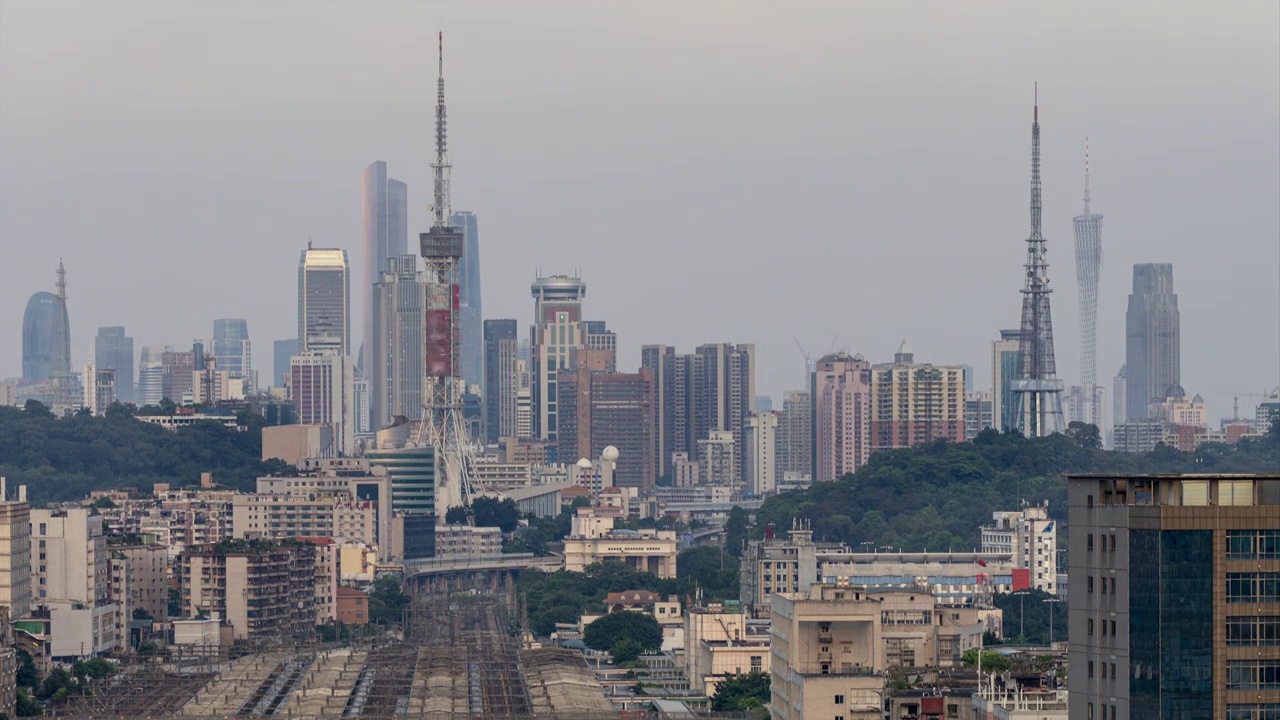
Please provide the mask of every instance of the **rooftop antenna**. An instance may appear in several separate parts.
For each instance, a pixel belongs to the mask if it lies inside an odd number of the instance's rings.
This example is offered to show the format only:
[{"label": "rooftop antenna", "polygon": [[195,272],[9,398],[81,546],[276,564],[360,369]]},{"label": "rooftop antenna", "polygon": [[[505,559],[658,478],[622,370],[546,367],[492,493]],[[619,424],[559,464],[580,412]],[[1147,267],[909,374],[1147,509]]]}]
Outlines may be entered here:
[{"label": "rooftop antenna", "polygon": [[57,278],[56,284],[57,290],[57,297],[61,300],[65,302],[67,297],[66,292],[66,273],[62,258],[60,258],[58,267],[56,272]]},{"label": "rooftop antenna", "polygon": [[436,160],[431,166],[433,170],[433,195],[434,227],[446,227],[450,215],[449,200],[449,172],[451,168],[447,156],[447,116],[445,100],[445,83],[443,75],[443,35],[441,31],[438,35],[438,69],[436,120]]},{"label": "rooftop antenna", "polygon": [[1084,211],[1083,213],[1086,219],[1090,216],[1090,201],[1089,176],[1089,140],[1087,135],[1085,141],[1085,159],[1084,182]]}]

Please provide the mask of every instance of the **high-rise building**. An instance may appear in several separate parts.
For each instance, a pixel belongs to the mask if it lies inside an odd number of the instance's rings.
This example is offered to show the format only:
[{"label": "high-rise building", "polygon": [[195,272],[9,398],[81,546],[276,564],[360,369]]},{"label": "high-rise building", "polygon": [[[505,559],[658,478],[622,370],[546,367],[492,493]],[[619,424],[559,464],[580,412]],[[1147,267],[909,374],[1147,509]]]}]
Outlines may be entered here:
[{"label": "high-rise building", "polygon": [[297,408],[299,424],[329,426],[336,446],[330,450],[330,455],[345,455],[355,450],[355,417],[353,365],[351,358],[332,350],[324,351],[317,350],[300,354],[291,359],[290,396]]},{"label": "high-rise building", "polygon": [[1061,401],[1062,383],[1057,377],[1050,306],[1051,289],[1049,285],[1046,241],[1041,232],[1042,208],[1040,166],[1040,134],[1037,99],[1033,112],[1032,139],[1032,168],[1030,210],[1031,228],[1027,243],[1020,335],[1020,352],[1021,378],[1014,383],[1019,428],[1027,437],[1043,437],[1064,429]]},{"label": "high-rise building", "polygon": [[813,482],[836,480],[864,465],[871,453],[871,365],[860,355],[850,356],[846,353],[837,353],[824,356],[818,360],[811,378],[813,444],[812,477]]},{"label": "high-rise building", "polygon": [[673,454],[681,453],[688,454],[692,450],[689,435],[691,429],[687,422],[689,415],[689,399],[687,382],[691,363],[688,355],[679,355],[674,347],[663,345],[644,345],[641,351],[641,366],[653,370],[655,382],[654,442],[655,450],[654,471],[660,476],[671,477]]},{"label": "high-rise building", "polygon": [[256,377],[252,370],[250,339],[246,319],[215,319],[211,345],[212,354],[216,361],[218,370],[228,372],[232,378],[243,378],[246,391],[256,390]]},{"label": "high-rise building", "polygon": [[700,483],[704,486],[714,486],[741,489],[744,485],[736,454],[738,445],[732,432],[725,430],[711,430],[706,438],[700,439],[696,442]]},{"label": "high-rise building", "polygon": [[692,361],[691,421],[694,441],[709,438],[712,431],[726,431],[732,434],[734,442],[733,469],[738,480],[742,482],[742,453],[745,446],[746,419],[755,411],[755,350],[753,344],[723,344],[701,345],[696,349]]},{"label": "high-rise building", "polygon": [[1068,512],[1070,717],[1121,720],[1172,718],[1267,718],[1280,706],[1280,485],[1280,474],[1252,475],[1068,476]]},{"label": "high-rise building", "polygon": [[1002,432],[1018,429],[1017,402],[1014,391],[1014,383],[1020,379],[1022,374],[1020,352],[1020,330],[1000,330],[1001,339],[993,342],[992,347],[993,377],[993,416],[997,422],[996,428]]},{"label": "high-rise building", "polygon": [[585,335],[584,362],[595,371],[612,373],[617,372],[616,358],[617,348],[617,338],[615,333],[607,328],[605,321],[583,321]]},{"label": "high-rise building", "polygon": [[1162,399],[1167,389],[1180,384],[1180,316],[1173,287],[1173,267],[1167,263],[1134,264],[1133,273],[1133,291],[1129,298],[1126,319],[1126,419],[1133,420],[1146,418],[1149,404],[1154,400]]},{"label": "high-rise building", "polygon": [[434,557],[436,517],[443,518],[449,507],[440,507],[436,490],[439,474],[438,459],[434,447],[424,446],[367,450],[365,455],[371,467],[383,467],[391,484],[391,500],[393,512],[404,515],[404,559],[408,560]]},{"label": "high-rise building", "polygon": [[1112,403],[1113,409],[1112,416],[1113,426],[1127,422],[1127,365],[1122,365],[1113,380],[1112,391]]},{"label": "high-rise building", "polygon": [[0,605],[9,609],[9,618],[22,618],[30,609],[32,597],[31,537],[30,506],[26,496],[26,486],[19,486],[16,497],[10,498],[4,478],[0,477]]},{"label": "high-rise building", "polygon": [[196,367],[196,354],[192,351],[180,351],[166,350],[162,353],[161,368],[161,396],[181,405],[184,400],[184,396],[188,396],[193,390],[193,377]]},{"label": "high-rise building", "polygon": [[529,361],[525,359],[516,359],[518,384],[516,396],[516,406],[515,437],[523,439],[534,437],[533,430],[532,380],[529,368]]},{"label": "high-rise building", "polygon": [[646,367],[632,374],[593,372],[583,365],[573,369],[563,369],[558,372],[559,413],[558,456],[562,462],[569,463],[574,458],[599,458],[610,445],[618,451],[615,484],[624,487],[652,488],[655,483],[654,460],[654,374]]},{"label": "high-rise building", "polygon": [[86,655],[110,651],[122,642],[117,608],[111,601],[109,581],[110,560],[103,527],[103,518],[90,508],[75,507],[50,509],[34,508],[30,510],[32,552],[40,555],[32,561],[32,604],[50,606],[55,624],[60,620],[83,629],[80,636],[69,632],[66,644],[74,646],[78,651],[59,650],[57,636],[53,641],[52,656]]},{"label": "high-rise building", "polygon": [[44,380],[71,373],[69,319],[65,294],[65,271],[60,260],[58,271],[58,293],[38,292],[31,296],[24,311],[22,337],[23,379],[34,382]]},{"label": "high-rise building", "polygon": [[451,217],[451,225],[460,229],[464,237],[463,255],[459,260],[459,331],[461,375],[467,386],[482,385],[484,381],[483,354],[483,321],[481,295],[481,275],[480,248],[477,216],[470,211],[457,211]]},{"label": "high-rise building", "polygon": [[[94,343],[94,365],[99,370],[110,369],[115,371],[115,390],[117,398],[123,403],[136,403],[134,387],[134,342],[132,337],[128,337],[124,327],[116,326],[98,328]],[[86,378],[86,385],[90,381]]]},{"label": "high-rise building", "polygon": [[350,355],[350,311],[349,266],[346,251],[341,249],[314,249],[309,247],[301,253],[298,282],[298,331],[299,353],[305,353],[316,348],[317,336],[330,336],[323,341],[327,345],[337,342],[340,355]]},{"label": "high-rise building", "polygon": [[[373,313],[373,287],[388,268],[387,259],[409,254],[408,237],[407,184],[389,177],[386,161],[375,161],[363,170],[361,180],[363,240],[361,258],[363,264],[359,294],[363,308],[363,346],[366,352],[372,347]],[[370,362],[366,357],[361,364]]]},{"label": "high-rise building", "polygon": [[394,417],[399,416],[411,419],[421,419],[424,405],[423,382],[425,377],[423,361],[425,317],[423,313],[426,287],[413,254],[386,258],[386,269],[373,287],[372,336],[366,342],[366,375],[369,381],[370,393],[369,401],[371,424],[374,430],[390,425]]},{"label": "high-rise building", "polygon": [[164,398],[164,380],[163,357],[164,353],[173,349],[167,346],[152,345],[143,347],[140,356],[136,400],[137,406],[156,405]]},{"label": "high-rise building", "polygon": [[776,491],[777,469],[776,464],[777,456],[776,439],[779,420],[779,413],[772,411],[762,411],[751,414],[748,420],[744,458],[747,481],[746,486],[752,495],[759,497],[771,494]]},{"label": "high-rise building", "polygon": [[1262,401],[1255,408],[1254,432],[1264,435],[1272,430],[1273,425],[1280,417],[1280,387],[1276,387],[1264,397]]},{"label": "high-rise building", "polygon": [[1076,412],[1080,417],[1079,421],[1094,424],[1100,431],[1105,430],[1103,400],[1098,382],[1096,364],[1096,329],[1098,286],[1102,254],[1101,243],[1102,215],[1090,212],[1089,167],[1088,141],[1086,137],[1083,213],[1073,219],[1075,236],[1075,254],[1078,284],[1080,340],[1080,392],[1075,395],[1084,403]]},{"label": "high-rise building", "polygon": [[519,388],[519,379],[517,369],[518,324],[516,319],[491,319],[483,322],[484,348],[484,379],[482,396],[484,405],[484,434],[487,443],[497,443],[502,438],[516,436],[517,397]]},{"label": "high-rise building", "polygon": [[563,275],[540,277],[530,286],[535,303],[535,317],[530,336],[531,358],[531,382],[533,413],[533,432],[536,437],[549,443],[553,448],[558,445],[558,428],[557,377],[559,369],[571,367],[571,357],[585,347],[585,333],[582,324],[582,303],[586,293],[586,285],[580,278]]},{"label": "high-rise building", "polygon": [[271,380],[271,387],[288,387],[287,376],[290,370],[292,356],[299,354],[299,342],[297,338],[273,341],[273,376]]},{"label": "high-rise building", "polygon": [[916,363],[905,341],[900,346],[892,363],[874,365],[871,369],[871,394],[872,450],[907,447],[940,439],[952,442],[963,442],[965,437],[965,410],[963,368],[958,366],[938,366]]},{"label": "high-rise building", "polygon": [[1047,502],[1043,505],[1023,506],[1019,511],[1002,511],[993,513],[993,525],[981,527],[981,552],[1012,555],[1015,566],[1028,571],[1028,582],[1031,588],[1050,594],[1057,594],[1058,561],[1057,556],[1057,523],[1048,516]]},{"label": "high-rise building", "polygon": [[989,391],[966,392],[965,403],[965,441],[972,441],[981,431],[995,427],[995,417],[993,407],[993,394]]},{"label": "high-rise building", "polygon": [[778,478],[790,473],[797,477],[807,477],[812,479],[813,411],[812,395],[806,391],[789,391],[784,393],[783,408],[779,424],[777,443],[778,454],[777,469]]},{"label": "high-rise building", "polygon": [[107,408],[117,400],[115,380],[116,374],[114,369],[97,369],[92,362],[86,366],[84,377],[84,406],[91,414],[99,416],[105,414]]}]

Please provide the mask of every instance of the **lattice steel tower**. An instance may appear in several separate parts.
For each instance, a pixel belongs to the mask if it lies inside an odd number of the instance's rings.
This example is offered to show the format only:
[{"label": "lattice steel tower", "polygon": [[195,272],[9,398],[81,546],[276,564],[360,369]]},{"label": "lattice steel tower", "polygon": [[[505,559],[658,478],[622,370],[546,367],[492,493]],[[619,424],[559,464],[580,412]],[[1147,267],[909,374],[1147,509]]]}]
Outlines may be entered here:
[{"label": "lattice steel tower", "polygon": [[1101,429],[1101,420],[1103,413],[1101,388],[1097,382],[1096,359],[1096,328],[1098,285],[1102,255],[1101,242],[1102,214],[1090,213],[1089,162],[1088,138],[1086,137],[1083,209],[1083,213],[1073,218],[1075,241],[1075,253],[1079,294],[1080,362],[1080,383],[1085,393],[1086,417]]},{"label": "lattice steel tower", "polygon": [[417,441],[435,447],[437,462],[436,508],[438,518],[450,507],[468,503],[472,495],[469,473],[470,469],[471,443],[464,424],[462,399],[465,389],[459,361],[460,260],[464,249],[464,235],[461,229],[450,224],[449,175],[451,167],[447,157],[446,116],[443,70],[442,32],[439,37],[439,70],[436,113],[436,159],[433,165],[433,225],[428,232],[420,234],[420,246],[425,265],[426,296],[424,324],[425,410]]},{"label": "lattice steel tower", "polygon": [[1025,272],[1019,352],[1023,377],[1013,384],[1018,404],[1018,420],[1023,434],[1030,437],[1042,437],[1064,429],[1061,403],[1062,383],[1056,376],[1050,308],[1050,292],[1046,255],[1046,242],[1041,231],[1042,210],[1040,164],[1040,129],[1038,121],[1038,88],[1036,101],[1033,107],[1031,196],[1030,201],[1031,231],[1027,241],[1027,256]]}]

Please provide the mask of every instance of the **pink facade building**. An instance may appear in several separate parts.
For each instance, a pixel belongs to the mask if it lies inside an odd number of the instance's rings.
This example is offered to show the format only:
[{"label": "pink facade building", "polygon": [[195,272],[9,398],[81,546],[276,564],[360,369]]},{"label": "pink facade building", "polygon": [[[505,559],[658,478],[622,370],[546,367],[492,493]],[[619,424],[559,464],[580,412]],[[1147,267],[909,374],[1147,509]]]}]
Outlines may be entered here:
[{"label": "pink facade building", "polygon": [[939,366],[915,363],[913,355],[904,341],[892,363],[874,365],[871,370],[872,401],[871,405],[872,449],[903,448],[940,439],[958,443],[965,441],[965,397],[964,368],[957,366]]},{"label": "pink facade building", "polygon": [[812,470],[814,482],[835,480],[865,464],[872,448],[871,397],[871,364],[860,355],[851,356],[845,353],[828,354],[817,361],[812,378],[814,457]]}]

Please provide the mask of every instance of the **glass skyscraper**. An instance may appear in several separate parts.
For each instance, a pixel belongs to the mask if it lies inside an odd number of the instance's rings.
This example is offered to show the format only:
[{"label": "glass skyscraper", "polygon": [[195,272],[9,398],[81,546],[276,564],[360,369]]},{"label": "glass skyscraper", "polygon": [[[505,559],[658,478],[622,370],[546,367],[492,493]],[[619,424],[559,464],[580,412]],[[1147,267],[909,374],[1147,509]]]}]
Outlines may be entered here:
[{"label": "glass skyscraper", "polygon": [[417,268],[415,255],[405,255],[388,259],[387,269],[373,288],[373,344],[366,347],[369,357],[365,375],[369,380],[371,430],[375,431],[390,424],[393,417],[400,416],[410,419],[421,419],[423,410],[424,352],[424,321],[423,308],[426,291],[424,280]]},{"label": "glass skyscraper", "polygon": [[[211,350],[216,362],[216,370],[229,372],[232,377],[248,380],[246,390],[253,390],[257,386],[252,376],[251,347],[246,319],[215,319],[211,344]],[[197,368],[198,371],[205,368]]]},{"label": "glass skyscraper", "polygon": [[22,330],[22,358],[23,378],[31,382],[46,380],[56,375],[70,372],[70,350],[65,340],[69,335],[69,319],[65,304],[60,298],[52,293],[41,291],[32,295],[25,308]]},{"label": "glass skyscraper", "polygon": [[480,254],[477,217],[474,213],[463,211],[453,214],[450,221],[452,225],[461,229],[464,235],[464,252],[459,265],[460,284],[459,293],[460,353],[461,374],[468,386],[482,384],[484,380],[482,326]]},{"label": "glass skyscraper", "polygon": [[309,247],[301,253],[298,284],[298,340],[300,353],[318,349],[335,349],[342,355],[350,355],[349,266],[346,250],[338,249],[317,249]]},{"label": "glass skyscraper", "polygon": [[[123,403],[137,402],[134,390],[134,339],[127,336],[125,328],[121,326],[99,327],[94,342],[94,366],[99,371],[111,369],[115,371],[114,379],[116,398]],[[91,380],[86,377],[86,383]]]},{"label": "glass skyscraper", "polygon": [[[374,161],[362,172],[362,215],[363,237],[359,295],[361,306],[363,348],[368,352],[373,345],[373,286],[380,281],[381,274],[388,269],[387,259],[408,254],[407,184],[388,176],[387,164],[383,161]],[[362,366],[369,360],[362,357]]]},{"label": "glass skyscraper", "polygon": [[1129,298],[1126,319],[1126,391],[1127,395],[1126,412],[1128,420],[1147,419],[1150,402],[1164,399],[1170,387],[1180,385],[1180,317],[1176,295],[1173,291],[1173,265],[1166,263],[1134,264],[1133,273],[1133,290]]}]

